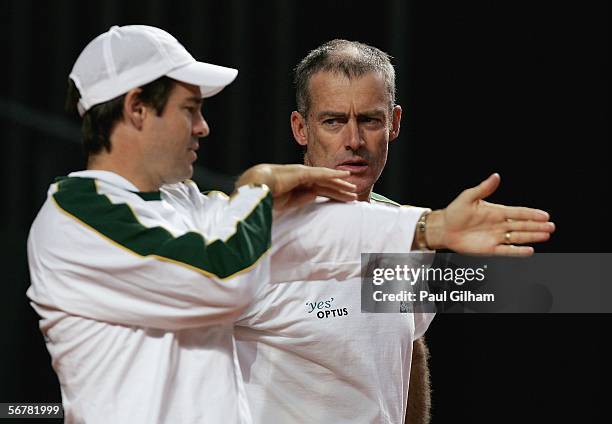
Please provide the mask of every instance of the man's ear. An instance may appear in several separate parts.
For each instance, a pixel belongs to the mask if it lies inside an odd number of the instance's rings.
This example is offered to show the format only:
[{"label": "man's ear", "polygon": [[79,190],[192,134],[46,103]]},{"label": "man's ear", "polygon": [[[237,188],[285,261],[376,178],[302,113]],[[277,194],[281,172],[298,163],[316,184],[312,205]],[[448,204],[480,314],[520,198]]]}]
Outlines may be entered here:
[{"label": "man's ear", "polygon": [[142,129],[144,121],[148,113],[148,110],[146,106],[140,98],[141,88],[137,88],[129,91],[125,95],[123,111],[123,116],[126,122],[130,124],[138,130]]},{"label": "man's ear", "polygon": [[297,111],[292,111],[290,121],[293,135],[298,144],[302,146],[307,146],[307,132],[308,130],[306,126],[306,122],[304,117]]},{"label": "man's ear", "polygon": [[392,117],[391,115],[392,123],[391,127],[389,131],[389,141],[395,140],[399,136],[400,130],[400,126],[402,111],[401,105],[395,105],[392,111]]}]

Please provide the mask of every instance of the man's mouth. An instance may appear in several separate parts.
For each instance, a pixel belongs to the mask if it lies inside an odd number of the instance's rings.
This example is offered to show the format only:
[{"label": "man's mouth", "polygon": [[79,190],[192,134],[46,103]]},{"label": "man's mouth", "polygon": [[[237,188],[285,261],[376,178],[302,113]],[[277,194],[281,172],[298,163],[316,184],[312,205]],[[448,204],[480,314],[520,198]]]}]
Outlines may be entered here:
[{"label": "man's mouth", "polygon": [[188,150],[191,154],[192,153],[194,162],[197,158],[197,153],[196,153],[199,148],[199,143],[197,141],[188,148]]},{"label": "man's mouth", "polygon": [[336,166],[336,169],[341,170],[347,170],[354,174],[361,173],[366,171],[368,167],[368,162],[363,159],[359,158],[357,159],[351,159],[343,162]]}]

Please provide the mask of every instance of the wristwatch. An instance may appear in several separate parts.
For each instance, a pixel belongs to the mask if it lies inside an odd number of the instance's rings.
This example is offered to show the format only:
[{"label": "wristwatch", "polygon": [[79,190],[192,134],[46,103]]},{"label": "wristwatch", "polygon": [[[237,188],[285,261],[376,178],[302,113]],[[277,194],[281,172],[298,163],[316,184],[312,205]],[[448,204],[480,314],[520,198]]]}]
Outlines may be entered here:
[{"label": "wristwatch", "polygon": [[428,210],[423,213],[417,222],[416,227],[416,244],[420,250],[430,250],[427,244],[426,234],[427,219],[432,210]]}]

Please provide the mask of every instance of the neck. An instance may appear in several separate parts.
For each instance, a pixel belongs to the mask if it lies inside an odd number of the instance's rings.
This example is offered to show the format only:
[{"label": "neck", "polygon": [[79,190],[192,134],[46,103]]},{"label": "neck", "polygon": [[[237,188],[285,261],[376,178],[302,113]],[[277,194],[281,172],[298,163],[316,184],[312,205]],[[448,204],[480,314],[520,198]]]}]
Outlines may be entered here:
[{"label": "neck", "polygon": [[370,197],[372,190],[370,187],[368,190],[362,193],[358,194],[358,201],[370,202]]},{"label": "neck", "polygon": [[143,174],[142,169],[136,169],[139,167],[129,161],[125,160],[119,155],[104,153],[89,158],[87,168],[89,170],[96,170],[109,171],[117,174],[131,182],[140,191],[147,192],[158,191],[162,184],[161,181],[157,180],[151,176]]},{"label": "neck", "polygon": [[94,170],[100,170],[113,172],[130,181],[140,191],[147,192],[158,191],[162,184],[161,178],[153,172],[150,166],[147,166],[146,156],[143,151],[143,141],[141,132],[137,131],[132,127],[121,122],[113,129],[110,139],[111,151],[104,150],[100,153],[94,155],[90,155],[88,159],[87,169]]}]

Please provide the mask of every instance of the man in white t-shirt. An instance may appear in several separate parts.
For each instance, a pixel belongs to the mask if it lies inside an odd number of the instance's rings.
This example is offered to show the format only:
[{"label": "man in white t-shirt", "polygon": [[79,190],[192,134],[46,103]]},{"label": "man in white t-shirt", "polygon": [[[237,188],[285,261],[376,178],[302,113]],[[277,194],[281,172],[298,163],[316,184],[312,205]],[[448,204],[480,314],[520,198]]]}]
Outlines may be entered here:
[{"label": "man in white t-shirt", "polygon": [[[449,248],[462,253],[531,254],[533,248],[510,245],[547,240],[554,227],[545,212],[490,204],[481,200],[495,191],[500,177],[494,174],[478,186],[464,192],[444,210],[430,212],[420,208],[405,208],[371,191],[386,163],[388,142],[397,138],[400,129],[401,107],[395,104],[395,74],[387,55],[371,46],[336,39],[312,51],[296,68],[296,95],[298,110],[290,116],[295,140],[305,148],[305,165],[351,171],[349,181],[356,185],[359,203],[343,209],[344,222],[339,223],[331,206],[321,205],[318,214],[307,220],[313,205],[277,218],[274,225],[270,284],[262,286],[254,301],[238,320],[236,332],[238,354],[254,421],[260,423],[399,423],[404,421],[408,399],[408,423],[424,423],[429,421],[429,393],[425,343],[421,339],[434,314],[361,314],[359,244],[364,252],[406,252],[407,245],[393,236],[404,231],[399,224],[407,220],[423,229],[410,242],[413,249]],[[365,222],[388,240],[380,245],[377,235],[367,234],[361,226],[367,203],[376,204],[381,214],[370,216]],[[313,259],[295,245],[319,248],[320,253]],[[350,237],[354,239],[343,246],[329,244],[330,240]]]}]

